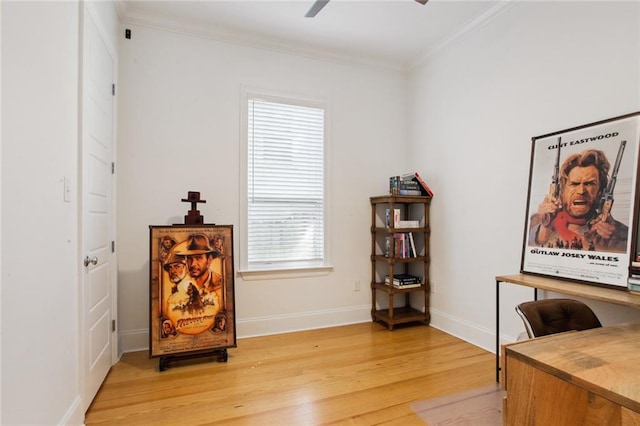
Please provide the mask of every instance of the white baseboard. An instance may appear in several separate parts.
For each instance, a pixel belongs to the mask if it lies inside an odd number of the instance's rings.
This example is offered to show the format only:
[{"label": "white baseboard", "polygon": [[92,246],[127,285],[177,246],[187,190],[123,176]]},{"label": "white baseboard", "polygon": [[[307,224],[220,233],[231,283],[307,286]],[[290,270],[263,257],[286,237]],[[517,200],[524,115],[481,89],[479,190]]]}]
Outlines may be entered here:
[{"label": "white baseboard", "polygon": [[137,329],[139,330],[119,331],[119,357],[122,353],[149,350],[149,329]]},{"label": "white baseboard", "polygon": [[82,401],[80,395],[77,395],[69,408],[63,417],[58,424],[61,425],[75,426],[84,425],[84,412],[82,408]]},{"label": "white baseboard", "polygon": [[[240,319],[236,321],[236,333],[238,339],[243,338],[322,328],[365,322],[371,321],[371,305],[362,306],[325,310],[275,316]],[[119,332],[119,343],[120,353],[149,350],[149,329],[139,329]]]},{"label": "white baseboard", "polygon": [[341,309],[335,309],[267,317],[260,317],[238,320],[236,325],[238,338],[244,338],[274,334],[330,327],[371,321],[371,308],[369,304],[365,306],[353,307]]},{"label": "white baseboard", "polygon": [[[275,316],[241,319],[236,321],[236,333],[238,338],[245,338],[330,327],[371,321],[371,309],[369,305]],[[495,330],[486,328],[439,311],[430,308],[431,318],[431,326],[495,354]],[[148,329],[138,329],[140,330],[121,331],[119,335],[121,353],[148,350],[149,334]],[[517,337],[501,334],[501,344],[515,342]]]},{"label": "white baseboard", "polygon": [[[495,354],[496,346],[496,330],[483,327],[479,327],[478,325],[430,308],[431,317],[431,321],[430,325],[438,329],[488,351]],[[511,343],[517,341],[516,337],[501,334],[500,338],[501,344]]]}]

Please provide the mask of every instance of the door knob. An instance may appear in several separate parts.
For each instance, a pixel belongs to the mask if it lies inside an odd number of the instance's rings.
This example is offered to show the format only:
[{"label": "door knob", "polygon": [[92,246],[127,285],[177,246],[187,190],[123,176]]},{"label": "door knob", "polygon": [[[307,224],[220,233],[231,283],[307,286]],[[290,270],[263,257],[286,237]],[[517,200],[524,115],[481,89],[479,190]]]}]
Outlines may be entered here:
[{"label": "door knob", "polygon": [[98,258],[94,256],[95,257],[89,258],[91,257],[87,256],[84,259],[84,266],[87,267],[88,267],[90,263],[94,265],[97,265],[98,261]]}]

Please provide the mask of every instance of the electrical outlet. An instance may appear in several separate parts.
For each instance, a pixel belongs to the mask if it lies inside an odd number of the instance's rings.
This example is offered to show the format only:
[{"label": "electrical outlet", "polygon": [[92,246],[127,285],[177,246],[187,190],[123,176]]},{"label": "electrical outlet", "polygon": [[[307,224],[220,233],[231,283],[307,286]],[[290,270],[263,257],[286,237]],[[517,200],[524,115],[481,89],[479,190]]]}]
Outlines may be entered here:
[{"label": "electrical outlet", "polygon": [[436,292],[436,287],[437,289],[435,281],[430,281],[430,289],[432,294],[435,294]]},{"label": "electrical outlet", "polygon": [[360,291],[360,280],[356,280],[354,283],[354,291]]}]

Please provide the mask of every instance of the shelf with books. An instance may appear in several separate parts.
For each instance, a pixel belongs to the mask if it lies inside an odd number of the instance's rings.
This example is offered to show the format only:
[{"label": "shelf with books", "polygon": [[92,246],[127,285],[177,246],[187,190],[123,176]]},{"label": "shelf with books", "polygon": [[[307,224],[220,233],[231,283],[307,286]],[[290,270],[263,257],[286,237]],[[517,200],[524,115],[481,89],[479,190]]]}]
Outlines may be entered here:
[{"label": "shelf with books", "polygon": [[628,291],[635,294],[640,294],[640,262],[633,260],[631,264],[629,271],[629,276],[627,281],[628,285]]},{"label": "shelf with books", "polygon": [[[371,197],[372,216],[371,221],[371,261],[372,321],[385,323],[391,331],[396,324],[419,321],[428,324],[430,320],[429,305],[429,264],[430,260],[429,243],[430,226],[429,221],[429,208],[432,197],[412,195],[391,195],[388,196]],[[393,276],[393,283],[388,279]],[[403,296],[395,299],[395,295]]]}]

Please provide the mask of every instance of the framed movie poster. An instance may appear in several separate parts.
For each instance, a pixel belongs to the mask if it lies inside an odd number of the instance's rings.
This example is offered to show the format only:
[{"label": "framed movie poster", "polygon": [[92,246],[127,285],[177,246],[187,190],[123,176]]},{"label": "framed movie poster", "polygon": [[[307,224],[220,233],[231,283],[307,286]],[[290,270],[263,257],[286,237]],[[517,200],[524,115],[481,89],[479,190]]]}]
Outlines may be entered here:
[{"label": "framed movie poster", "polygon": [[532,150],[521,268],[521,272],[577,280],[604,286],[627,287],[630,262],[635,259],[635,213],[637,209],[637,178],[640,129],[640,112],[634,113],[532,138]]},{"label": "framed movie poster", "polygon": [[233,227],[212,225],[176,225],[172,226],[150,226],[150,357],[200,352],[222,348],[236,347],[233,245]]}]

